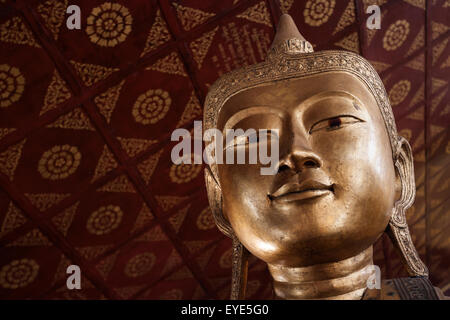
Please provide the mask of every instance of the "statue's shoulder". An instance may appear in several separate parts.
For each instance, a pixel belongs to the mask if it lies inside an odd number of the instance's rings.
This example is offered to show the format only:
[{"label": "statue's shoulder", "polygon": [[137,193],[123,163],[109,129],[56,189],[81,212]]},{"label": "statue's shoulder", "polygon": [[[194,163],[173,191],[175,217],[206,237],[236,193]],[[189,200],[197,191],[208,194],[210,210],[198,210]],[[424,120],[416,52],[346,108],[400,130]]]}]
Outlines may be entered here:
[{"label": "statue's shoulder", "polygon": [[446,297],[440,289],[433,286],[429,279],[426,277],[408,277],[406,278],[397,278],[386,280],[382,280],[381,287],[380,289],[367,289],[363,297],[364,300],[443,300],[450,299],[450,297]]}]

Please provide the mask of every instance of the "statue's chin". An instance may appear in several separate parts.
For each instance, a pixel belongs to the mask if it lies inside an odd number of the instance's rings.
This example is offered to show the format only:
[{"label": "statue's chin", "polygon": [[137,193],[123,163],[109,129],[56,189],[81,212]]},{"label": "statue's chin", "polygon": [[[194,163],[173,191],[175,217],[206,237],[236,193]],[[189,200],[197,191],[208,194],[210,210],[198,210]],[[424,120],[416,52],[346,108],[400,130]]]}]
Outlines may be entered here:
[{"label": "statue's chin", "polygon": [[[284,241],[271,241],[263,240],[248,242],[241,240],[245,247],[255,256],[269,264],[278,265],[289,267],[304,267],[319,264],[337,262],[355,256],[359,254],[374,244],[383,231],[380,231],[378,234],[363,238],[359,236],[352,237],[347,233],[347,237],[342,237],[338,238],[334,235],[321,234],[316,237],[307,239],[303,238],[292,239],[288,242]],[[257,245],[263,243],[265,245]]]}]

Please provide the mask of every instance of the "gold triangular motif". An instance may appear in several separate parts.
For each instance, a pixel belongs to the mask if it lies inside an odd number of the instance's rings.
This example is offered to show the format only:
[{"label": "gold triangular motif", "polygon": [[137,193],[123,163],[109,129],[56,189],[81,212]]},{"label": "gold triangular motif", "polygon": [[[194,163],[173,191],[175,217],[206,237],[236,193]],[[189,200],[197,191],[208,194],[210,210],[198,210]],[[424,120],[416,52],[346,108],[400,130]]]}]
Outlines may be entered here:
[{"label": "gold triangular motif", "polygon": [[147,287],[147,285],[145,284],[143,285],[132,286],[120,288],[114,288],[114,289],[121,297],[125,299],[129,299],[133,297],[136,294],[143,289]]},{"label": "gold triangular motif", "polygon": [[56,284],[59,281],[66,278],[67,272],[66,274],[67,268],[68,266],[74,264],[63,254],[61,254],[61,257],[56,270],[55,275],[55,276],[52,282],[52,286]]},{"label": "gold triangular motif", "polygon": [[439,67],[442,69],[444,69],[450,67],[450,57],[449,55],[446,61],[444,61],[444,63]]},{"label": "gold triangular motif", "polygon": [[343,48],[347,50],[359,53],[359,43],[358,34],[357,32],[353,32],[353,33],[346,37],[335,43],[335,45]]},{"label": "gold triangular motif", "polygon": [[83,63],[78,62],[74,61],[70,61],[74,67],[77,73],[81,78],[83,82],[87,86],[91,86],[99,81],[103,80],[109,76],[120,69],[114,68],[110,68],[98,65]]},{"label": "gold triangular motif", "polygon": [[155,20],[150,30],[149,34],[147,38],[146,43],[144,50],[141,55],[141,57],[153,50],[154,50],[171,39],[171,36],[168,30],[167,25],[162,17],[159,8],[156,13]]},{"label": "gold triangular motif", "polygon": [[333,35],[343,30],[348,26],[356,22],[355,15],[355,10],[354,1],[349,1],[349,2],[337,25],[337,26],[333,32]]},{"label": "gold triangular motif", "polygon": [[26,138],[20,142],[8,148],[0,154],[0,172],[7,176],[11,182],[13,180],[14,174],[16,169],[22,153],[22,149],[26,141]]},{"label": "gold triangular motif", "polygon": [[109,125],[111,118],[112,114],[115,108],[120,95],[121,90],[123,85],[126,81],[123,81],[118,85],[110,88],[106,91],[95,98],[94,101],[100,112],[106,120]]},{"label": "gold triangular motif", "polygon": [[417,50],[425,46],[425,30],[423,26],[413,41],[412,45],[410,47],[407,52],[407,54],[408,56]]},{"label": "gold triangular motif", "polygon": [[200,250],[208,245],[209,241],[201,240],[196,240],[192,241],[185,241],[185,244],[188,249],[190,253],[194,253]]},{"label": "gold triangular motif", "polygon": [[56,108],[60,104],[68,100],[72,96],[64,81],[59,74],[57,70],[55,70],[51,81],[46,93],[44,100],[44,105],[40,112],[40,116],[41,115],[47,112]]},{"label": "gold triangular motif", "polygon": [[425,0],[403,0],[406,2],[421,9],[425,10]]},{"label": "gold triangular motif", "polygon": [[40,45],[36,41],[32,33],[25,24],[21,17],[16,16],[11,19],[0,25],[0,41],[6,42],[23,45],[29,45],[40,49]]},{"label": "gold triangular motif", "polygon": [[67,232],[70,227],[79,204],[79,202],[78,202],[66,209],[64,211],[52,218],[52,221],[58,231],[60,231],[65,237],[67,234]]},{"label": "gold triangular motif", "polygon": [[437,62],[447,45],[449,39],[447,39],[437,45],[433,46],[432,51],[432,65],[433,65]]},{"label": "gold triangular motif", "polygon": [[150,140],[131,138],[123,138],[119,137],[117,138],[121,144],[122,148],[125,150],[129,157],[134,157],[140,153],[146,150],[152,145],[158,142],[157,140]]},{"label": "gold triangular motif", "polygon": [[108,276],[114,265],[116,259],[118,255],[119,251],[116,251],[115,253],[107,257],[97,264],[96,268],[105,280]]},{"label": "gold triangular motif", "polygon": [[204,270],[207,265],[216,249],[216,246],[213,247],[208,249],[198,257],[197,256],[196,260],[201,269]]},{"label": "gold triangular motif", "polygon": [[165,280],[176,281],[190,279],[193,277],[193,276],[190,270],[186,267],[182,267],[182,268],[174,272],[169,276]]},{"label": "gold triangular motif", "polygon": [[42,212],[43,212],[50,208],[69,196],[70,196],[70,194],[66,194],[46,193],[41,193],[39,194],[25,194],[32,204]]},{"label": "gold triangular motif", "polygon": [[98,191],[108,192],[125,193],[136,193],[136,191],[126,175],[122,175],[109,182],[97,190]]},{"label": "gold triangular motif", "polygon": [[47,126],[47,128],[71,129],[76,130],[86,130],[95,131],[94,127],[91,125],[90,121],[87,116],[82,110],[82,109],[78,107],[68,113],[61,116],[54,122]]},{"label": "gold triangular motif", "polygon": [[143,205],[137,217],[133,228],[131,231],[131,233],[133,233],[147,224],[154,219],[154,217],[147,205],[144,202]]},{"label": "gold triangular motif", "polygon": [[156,153],[150,156],[149,158],[142,162],[137,166],[140,173],[146,184],[148,184],[155,170],[158,163],[163,150],[161,150]]},{"label": "gold triangular motif", "polygon": [[385,63],[376,61],[372,61],[372,59],[370,62],[377,72],[380,73],[388,69],[392,65]]},{"label": "gold triangular motif", "polygon": [[404,65],[415,70],[417,70],[423,72],[425,67],[425,58],[424,54],[421,54],[415,58]]},{"label": "gold triangular motif", "polygon": [[245,19],[250,21],[269,26],[269,27],[273,27],[270,16],[270,14],[266,6],[265,1],[261,1],[261,2],[247,9],[240,14],[239,13],[236,17]]},{"label": "gold triangular motif", "polygon": [[36,228],[31,231],[22,237],[18,239],[13,242],[6,245],[7,247],[28,246],[52,246],[52,244],[46,236],[44,236],[40,230]]},{"label": "gold triangular motif", "polygon": [[0,139],[1,139],[17,129],[13,128],[0,128]]},{"label": "gold triangular motif", "polygon": [[193,295],[192,296],[192,300],[202,300],[206,299],[206,296],[204,291],[200,285],[198,286],[197,286],[195,290]]},{"label": "gold triangular motif", "polygon": [[450,114],[450,103],[448,103],[446,107],[441,111],[440,116],[444,116],[445,115]]},{"label": "gold triangular motif", "polygon": [[168,220],[171,225],[175,231],[177,233],[178,233],[186,217],[188,211],[190,207],[190,205],[187,205],[186,207],[180,210],[169,218]]},{"label": "gold triangular motif", "polygon": [[140,241],[146,242],[159,241],[163,241],[167,240],[167,236],[164,233],[160,226],[156,226],[149,231],[145,233],[139,237],[134,241],[138,242],[142,242]]},{"label": "gold triangular motif", "polygon": [[431,137],[432,139],[436,137],[439,134],[445,130],[445,128],[440,126],[435,125],[431,125],[430,128],[431,133]]},{"label": "gold triangular motif", "polygon": [[432,99],[432,103],[431,112],[434,113],[437,107],[441,102],[446,94],[447,94],[448,88],[445,90],[440,94]]},{"label": "gold triangular motif", "polygon": [[172,208],[176,206],[184,201],[188,199],[188,197],[170,196],[156,196],[156,199],[160,207],[165,211],[167,211]]},{"label": "gold triangular motif", "polygon": [[91,260],[99,256],[104,253],[112,247],[111,245],[104,245],[106,246],[100,245],[102,246],[98,246],[80,247],[76,248],[82,255],[82,256],[88,260]]},{"label": "gold triangular motif", "polygon": [[425,150],[420,151],[422,152],[416,153],[414,155],[414,160],[418,162],[425,162]]},{"label": "gold triangular motif", "polygon": [[410,102],[410,104],[409,104],[411,107],[415,105],[420,102],[425,100],[425,95],[424,97],[425,92],[424,89],[425,91],[424,83],[422,83],[420,88],[419,88]]},{"label": "gold triangular motif", "polygon": [[52,34],[54,39],[57,40],[62,23],[63,23],[68,5],[68,0],[59,1],[55,0],[49,0],[37,6],[37,11],[40,15],[44,21],[45,26]]},{"label": "gold triangular motif", "polygon": [[439,147],[441,146],[443,141],[446,136],[445,134],[443,135],[441,135],[437,140],[432,143],[431,148],[431,156],[434,156]]},{"label": "gold triangular motif", "polygon": [[[413,150],[417,150],[418,148],[423,146],[425,141],[424,138],[424,130],[421,131],[421,132],[414,142],[413,146]],[[424,108],[420,108],[421,113],[422,111],[422,115],[423,117],[424,109]],[[413,159],[417,160],[415,156],[415,158]],[[420,156],[419,158],[418,160],[420,160]]]},{"label": "gold triangular motif", "polygon": [[197,64],[198,69],[200,70],[202,66],[203,61],[207,54],[210,46],[216,33],[219,28],[220,27],[216,27],[215,29],[206,33],[199,38],[190,43],[190,48],[193,55],[193,57]]},{"label": "gold triangular motif", "polygon": [[197,97],[194,92],[192,92],[191,97],[176,127],[180,127],[189,123],[196,118],[201,115],[203,111],[199,101]]},{"label": "gold triangular motif", "polygon": [[201,10],[180,5],[176,3],[172,3],[176,10],[179,19],[184,30],[188,31],[197,26],[203,23],[215,15],[214,13],[205,12]]},{"label": "gold triangular motif", "polygon": [[280,7],[281,11],[283,14],[287,14],[291,8],[294,2],[294,0],[280,0]]},{"label": "gold triangular motif", "polygon": [[146,70],[154,70],[159,72],[177,75],[187,77],[183,64],[178,55],[176,52],[173,52],[165,57],[158,60],[152,65],[146,68]]},{"label": "gold triangular motif", "polygon": [[444,86],[448,85],[448,82],[444,80],[438,78],[434,78],[433,76],[432,81],[432,93],[433,95],[436,91]]},{"label": "gold triangular motif", "polygon": [[446,32],[450,29],[450,27],[444,24],[433,21],[432,22],[432,40],[434,40]]},{"label": "gold triangular motif", "polygon": [[176,249],[173,249],[169,257],[166,261],[163,271],[160,273],[163,275],[173,270],[174,268],[182,263],[182,259],[178,253]]},{"label": "gold triangular motif", "polygon": [[17,206],[15,206],[13,202],[10,202],[9,206],[2,224],[0,231],[0,237],[1,237],[10,232],[16,229],[21,226],[27,222],[27,220],[20,210]]},{"label": "gold triangular motif", "polygon": [[108,146],[105,145],[96,167],[95,171],[94,176],[91,181],[92,182],[93,182],[102,177],[107,173],[116,168],[117,167],[117,163],[114,157],[114,156],[109,149]]}]

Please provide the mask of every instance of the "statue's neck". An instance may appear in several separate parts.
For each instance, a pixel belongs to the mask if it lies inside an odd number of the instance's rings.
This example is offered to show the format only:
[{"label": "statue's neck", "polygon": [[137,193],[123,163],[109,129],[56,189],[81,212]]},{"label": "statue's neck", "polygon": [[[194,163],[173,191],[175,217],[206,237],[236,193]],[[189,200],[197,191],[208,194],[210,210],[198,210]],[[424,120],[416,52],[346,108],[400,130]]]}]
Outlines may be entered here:
[{"label": "statue's neck", "polygon": [[373,265],[373,252],[372,246],[355,256],[341,261],[304,267],[285,267],[273,265],[268,265],[271,274],[274,282],[274,287],[275,297],[279,299],[361,299],[367,286],[367,281],[372,273],[369,266]]}]

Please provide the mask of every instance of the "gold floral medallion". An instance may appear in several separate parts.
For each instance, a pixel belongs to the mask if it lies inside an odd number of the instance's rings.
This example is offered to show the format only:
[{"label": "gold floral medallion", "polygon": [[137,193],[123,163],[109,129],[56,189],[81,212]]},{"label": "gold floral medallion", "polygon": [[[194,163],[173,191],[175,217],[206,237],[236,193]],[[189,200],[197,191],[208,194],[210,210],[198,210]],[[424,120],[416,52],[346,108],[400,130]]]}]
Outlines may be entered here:
[{"label": "gold floral medallion", "polygon": [[134,117],[136,122],[146,125],[155,123],[159,121],[165,117],[168,111],[172,101],[170,97],[168,92],[160,89],[155,90],[151,89],[139,96],[133,107],[132,114]]},{"label": "gold floral medallion", "polygon": [[214,229],[216,225],[210,208],[208,207],[203,210],[197,218],[196,223],[198,229],[203,230],[207,230]]},{"label": "gold floral medallion", "polygon": [[128,9],[125,7],[117,3],[106,2],[100,6],[93,9],[87,20],[86,32],[92,42],[100,46],[107,47],[114,47],[120,43],[124,42],[132,30],[132,25],[133,19]]},{"label": "gold floral medallion", "polygon": [[14,260],[10,263],[2,267],[0,271],[0,286],[6,289],[16,289],[27,286],[34,281],[38,274],[39,269],[39,265],[32,259],[23,258],[25,259]]},{"label": "gold floral medallion", "polygon": [[44,153],[41,158],[38,165],[38,170],[42,177],[46,179],[53,180],[58,180],[67,178],[75,172],[80,164],[82,156],[77,147],[68,145],[57,145],[53,147],[49,150]]},{"label": "gold floral medallion", "polygon": [[399,20],[394,23],[390,25],[384,36],[383,41],[383,46],[385,50],[390,51],[395,50],[401,46],[407,38],[410,31],[410,25],[408,21],[404,20]]},{"label": "gold floral medallion", "polygon": [[407,96],[411,88],[411,84],[410,81],[406,80],[401,80],[394,85],[389,92],[389,97],[392,106],[395,106],[401,103]]},{"label": "gold floral medallion", "polygon": [[129,260],[125,267],[124,271],[126,275],[132,278],[136,278],[144,275],[150,272],[155,263],[156,259],[155,255],[149,252],[139,254]]},{"label": "gold floral medallion", "polygon": [[25,79],[19,70],[19,69],[6,64],[2,64],[0,67],[0,107],[7,107],[18,101],[21,97],[24,91],[25,83]]},{"label": "gold floral medallion", "polygon": [[194,179],[198,176],[202,169],[202,166],[199,164],[186,164],[183,163],[179,164],[173,164],[170,169],[169,175],[172,182],[179,184],[185,183],[189,182]]},{"label": "gold floral medallion", "polygon": [[305,21],[308,25],[316,27],[326,23],[332,14],[334,10],[335,4],[335,0],[308,0],[308,1],[303,12]]},{"label": "gold floral medallion", "polygon": [[104,235],[109,233],[118,227],[122,220],[123,214],[122,210],[119,206],[111,205],[103,206],[98,209],[92,213],[88,219],[86,228],[91,234],[98,235]]}]

